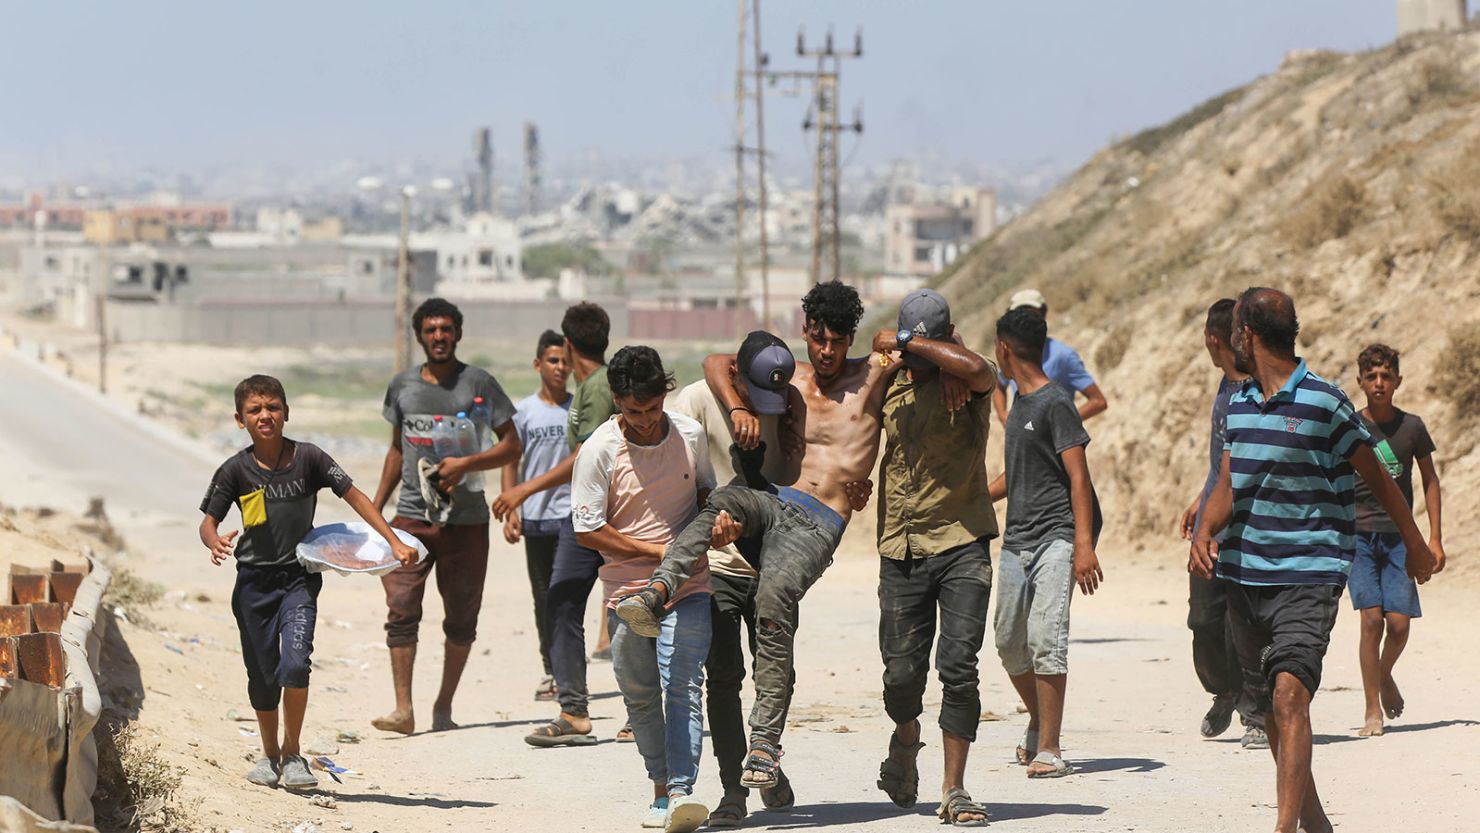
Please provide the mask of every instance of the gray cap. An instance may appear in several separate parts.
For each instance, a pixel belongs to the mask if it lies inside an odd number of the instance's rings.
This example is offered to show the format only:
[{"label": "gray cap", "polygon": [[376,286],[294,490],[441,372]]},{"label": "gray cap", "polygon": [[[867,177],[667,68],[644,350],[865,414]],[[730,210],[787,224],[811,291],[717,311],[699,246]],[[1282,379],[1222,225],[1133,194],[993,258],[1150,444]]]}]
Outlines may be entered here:
[{"label": "gray cap", "polygon": [[[909,293],[901,302],[898,320],[898,329],[910,331],[914,336],[937,340],[943,340],[949,337],[951,325],[950,309],[946,299],[933,289],[923,288]],[[908,366],[915,369],[924,369],[932,366],[929,362],[906,351],[903,357]]]},{"label": "gray cap", "polygon": [[736,366],[755,413],[778,415],[786,413],[786,390],[795,372],[795,358],[782,339],[766,331],[754,331],[747,335],[736,356]]}]

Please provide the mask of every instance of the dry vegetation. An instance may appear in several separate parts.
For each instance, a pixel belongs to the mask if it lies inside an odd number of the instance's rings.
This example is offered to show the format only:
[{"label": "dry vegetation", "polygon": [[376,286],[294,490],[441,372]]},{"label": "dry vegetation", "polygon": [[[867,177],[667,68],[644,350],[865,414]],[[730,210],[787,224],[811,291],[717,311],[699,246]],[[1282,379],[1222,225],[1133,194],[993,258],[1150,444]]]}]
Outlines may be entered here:
[{"label": "dry vegetation", "polygon": [[[1480,486],[1480,419],[1459,418],[1480,408],[1480,30],[1418,36],[1363,54],[1293,53],[1275,73],[1195,107],[1185,115],[1105,149],[1030,212],[981,243],[935,282],[951,298],[961,331],[976,346],[989,346],[991,325],[1011,291],[1030,286],[1043,291],[1051,307],[1050,332],[1075,346],[1091,365],[1112,405],[1090,428],[1095,437],[1092,465],[1106,511],[1107,540],[1141,549],[1171,550],[1169,507],[1185,505],[1204,476],[1202,455],[1208,397],[1217,379],[1200,347],[1201,317],[1208,304],[1252,285],[1275,285],[1295,295],[1303,325],[1301,353],[1316,372],[1351,389],[1356,354],[1371,341],[1387,342],[1402,351],[1407,379],[1399,404],[1429,418],[1447,491],[1462,495]],[[1446,516],[1447,534],[1480,534],[1480,508],[1459,501]],[[1456,558],[1459,573],[1475,568]]]}]

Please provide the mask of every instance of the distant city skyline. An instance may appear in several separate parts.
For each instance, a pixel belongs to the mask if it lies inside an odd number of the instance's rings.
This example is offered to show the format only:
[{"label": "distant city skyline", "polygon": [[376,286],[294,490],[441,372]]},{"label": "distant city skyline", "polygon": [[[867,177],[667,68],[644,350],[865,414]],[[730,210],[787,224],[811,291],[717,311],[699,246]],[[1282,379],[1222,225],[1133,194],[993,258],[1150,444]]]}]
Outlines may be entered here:
[{"label": "distant city skyline", "polygon": [[[736,37],[734,2],[614,3],[586,0],[547,4],[452,2],[409,6],[381,1],[292,4],[271,0],[242,6],[145,1],[78,8],[55,4],[7,4],[9,81],[0,86],[0,184],[146,169],[193,175],[215,169],[319,168],[355,159],[451,164],[468,159],[473,128],[492,126],[501,180],[513,183],[523,121],[539,124],[548,166],[594,156],[642,164],[676,160],[725,162],[732,135]],[[1210,96],[1272,72],[1291,49],[1361,50],[1389,43],[1397,30],[1394,0],[1250,0],[1234,5],[1169,0],[1028,2],[821,0],[805,4],[771,2],[762,6],[765,43],[773,70],[808,67],[793,51],[799,24],[815,43],[832,23],[840,48],[862,27],[865,57],[844,66],[843,112],[861,102],[867,133],[843,144],[849,160],[871,165],[908,157],[1007,168],[1049,163],[1071,169],[1115,137],[1167,120]],[[800,129],[806,99],[767,97],[767,140],[781,168],[806,165],[811,145]]]}]

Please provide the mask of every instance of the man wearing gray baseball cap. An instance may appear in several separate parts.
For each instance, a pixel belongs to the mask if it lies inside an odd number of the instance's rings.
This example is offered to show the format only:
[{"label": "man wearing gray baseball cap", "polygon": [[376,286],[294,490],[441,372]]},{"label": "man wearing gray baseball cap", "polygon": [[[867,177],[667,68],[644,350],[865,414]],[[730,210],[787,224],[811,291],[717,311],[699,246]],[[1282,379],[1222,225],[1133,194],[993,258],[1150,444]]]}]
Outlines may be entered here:
[{"label": "man wearing gray baseball cap", "polygon": [[[1043,352],[1042,363],[1044,373],[1052,381],[1057,382],[1069,390],[1081,394],[1085,400],[1077,407],[1082,422],[1105,411],[1109,404],[1094,378],[1087,370],[1081,357],[1071,346],[1049,337]],[[1021,308],[1028,309],[1047,319],[1048,305],[1042,293],[1035,289],[1025,289],[1016,292],[1010,297],[1008,311]],[[1010,398],[1016,397],[1016,385],[999,373],[993,398],[999,421],[1005,425],[1006,416],[1010,406]]]},{"label": "man wearing gray baseball cap", "polygon": [[[899,807],[912,807],[917,799],[922,700],[930,668],[933,641],[943,694],[939,718],[945,763],[939,817],[956,826],[985,826],[986,808],[972,800],[964,785],[965,766],[981,713],[977,657],[983,645],[992,580],[989,544],[999,531],[989,495],[985,459],[996,370],[989,361],[957,342],[947,300],[932,289],[912,291],[901,303],[897,331],[879,331],[872,346],[886,356],[900,355],[908,372],[892,377],[882,408],[885,445],[881,471],[877,541],[880,554],[879,603],[885,710],[896,725],[877,783]],[[971,394],[963,407],[953,408],[943,389],[946,374],[964,382]]]}]

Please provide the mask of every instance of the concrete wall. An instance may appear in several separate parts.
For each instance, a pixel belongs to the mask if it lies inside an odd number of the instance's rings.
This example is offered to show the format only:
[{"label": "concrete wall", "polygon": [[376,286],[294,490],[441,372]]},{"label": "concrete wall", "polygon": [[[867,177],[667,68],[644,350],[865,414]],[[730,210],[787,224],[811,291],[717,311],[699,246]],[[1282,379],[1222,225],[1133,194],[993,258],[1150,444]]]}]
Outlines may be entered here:
[{"label": "concrete wall", "polygon": [[[252,345],[365,347],[390,344],[393,339],[394,301],[388,300],[304,301],[289,303],[253,300],[166,304],[108,301],[107,319],[110,336],[118,342],[156,341],[234,345]],[[559,300],[513,301],[481,300],[455,301],[465,316],[465,336],[474,340],[533,340],[546,329],[557,328],[569,302]],[[612,341],[626,340],[631,332],[626,302],[599,300],[612,318]]]},{"label": "concrete wall", "polygon": [[1434,30],[1456,30],[1464,27],[1467,19],[1467,7],[1466,0],[1398,0],[1398,33],[1400,37],[1411,33]]}]

